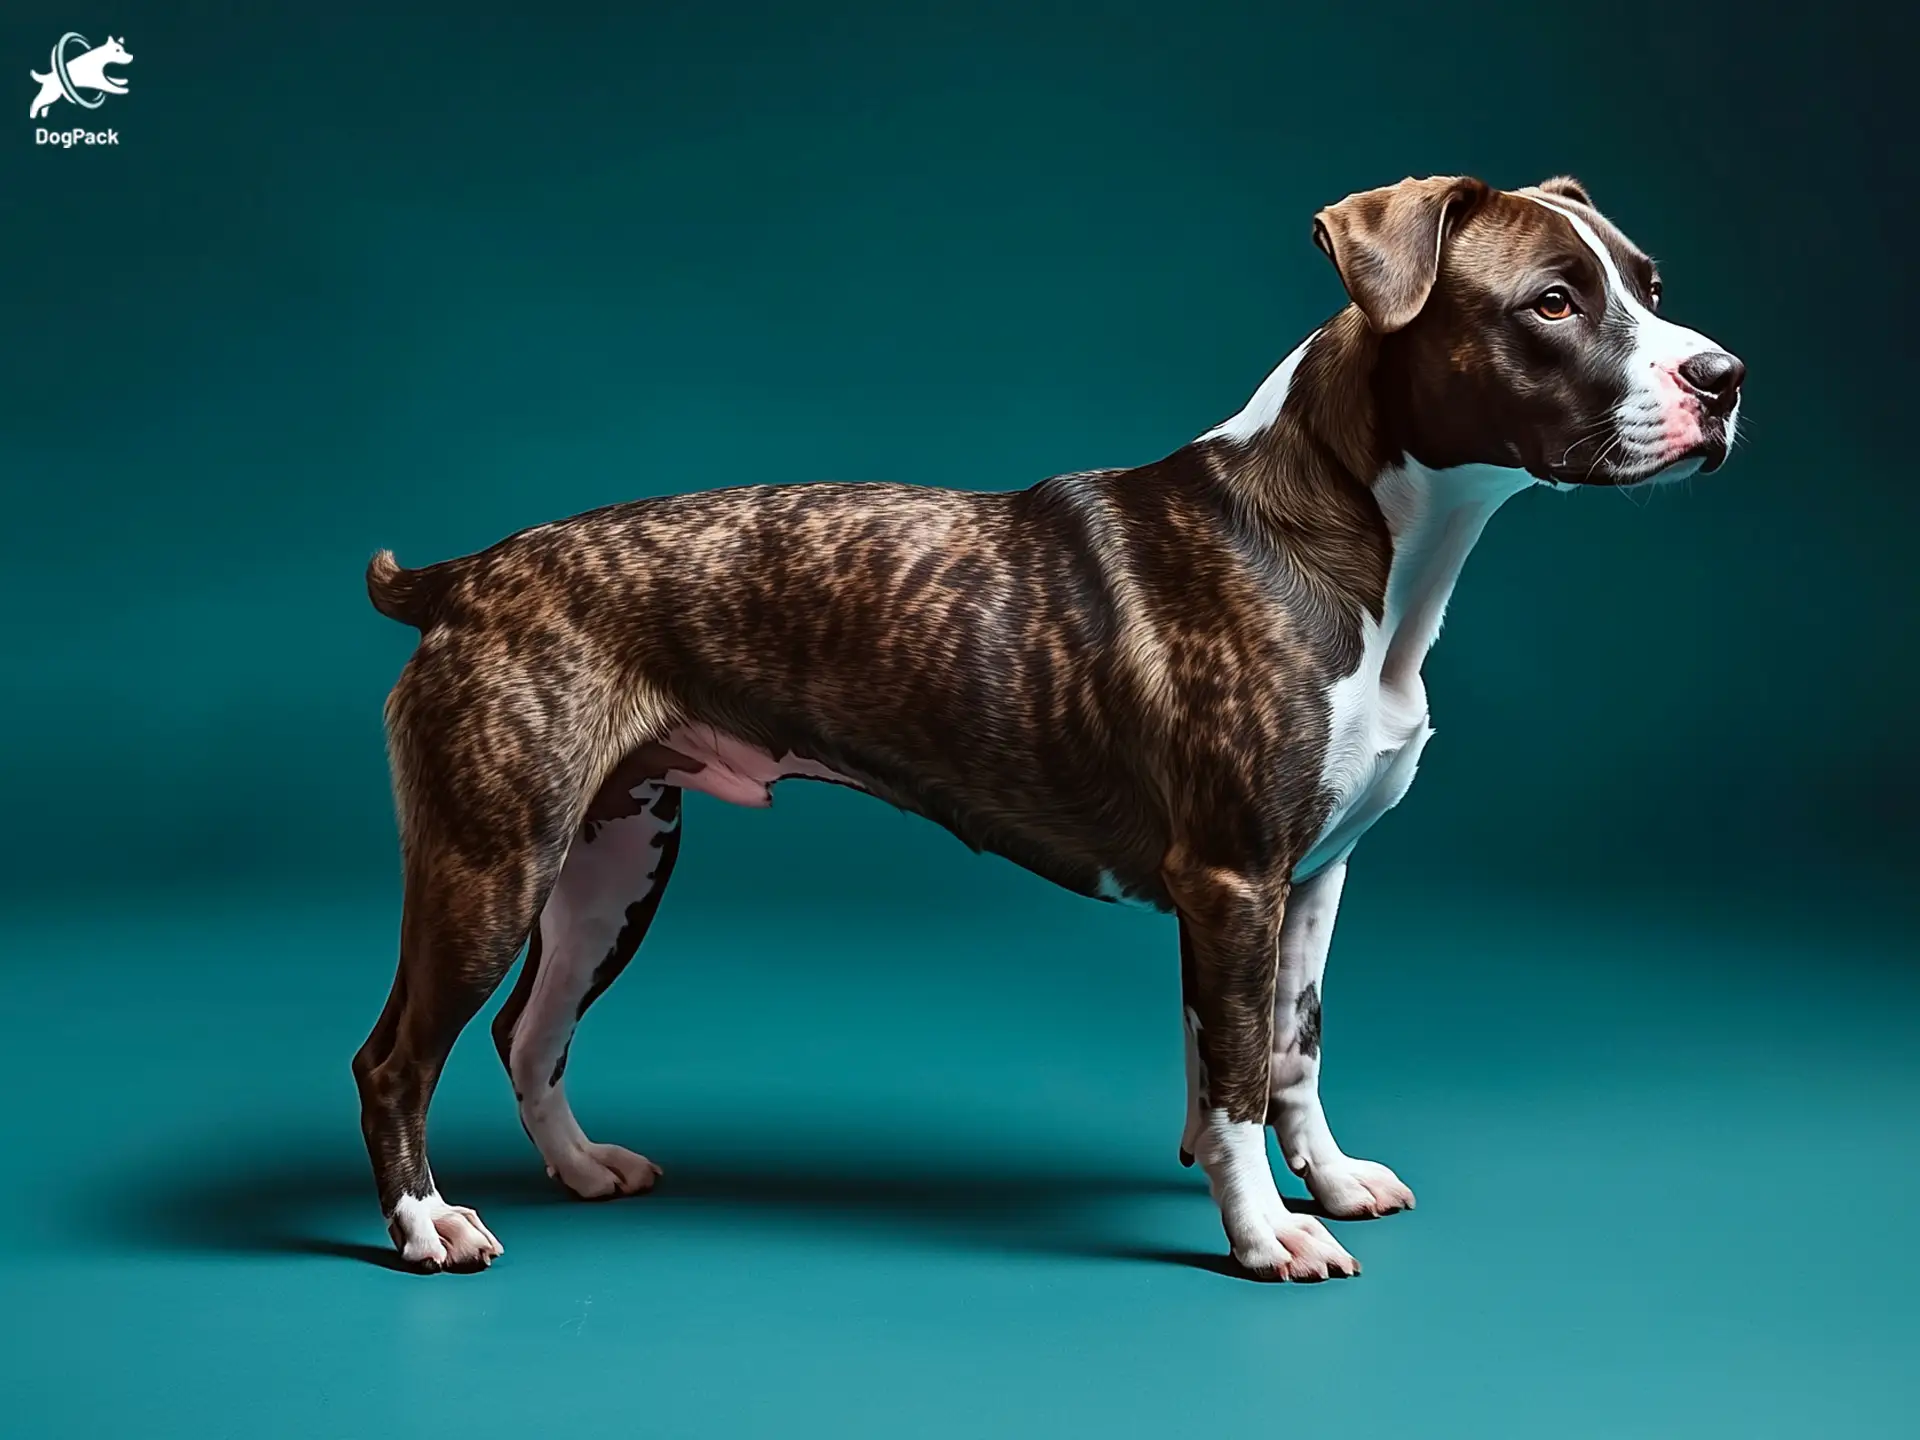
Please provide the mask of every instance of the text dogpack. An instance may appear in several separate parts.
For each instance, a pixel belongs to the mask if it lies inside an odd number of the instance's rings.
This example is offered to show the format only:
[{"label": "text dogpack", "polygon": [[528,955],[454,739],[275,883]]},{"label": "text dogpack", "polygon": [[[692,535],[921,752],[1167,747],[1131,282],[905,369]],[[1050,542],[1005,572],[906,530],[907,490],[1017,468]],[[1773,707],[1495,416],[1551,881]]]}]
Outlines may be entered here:
[{"label": "text dogpack", "polygon": [[73,129],[53,132],[43,127],[36,127],[35,140],[38,145],[71,148],[81,145],[118,145],[120,141],[117,130],[111,128],[102,130]]}]

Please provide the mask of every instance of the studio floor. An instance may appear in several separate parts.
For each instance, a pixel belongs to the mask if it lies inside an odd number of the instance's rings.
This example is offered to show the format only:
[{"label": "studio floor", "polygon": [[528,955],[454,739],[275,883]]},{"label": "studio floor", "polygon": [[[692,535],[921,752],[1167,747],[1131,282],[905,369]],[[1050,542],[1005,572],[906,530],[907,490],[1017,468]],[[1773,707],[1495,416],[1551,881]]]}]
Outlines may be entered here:
[{"label": "studio floor", "polygon": [[359,1141],[348,1063],[390,979],[395,896],[333,902],[201,900],[14,916],[6,978],[13,1101],[5,1109],[0,1241],[5,1432],[41,1436],[671,1435],[996,1436],[1258,1433],[1420,1436],[1910,1435],[1916,1385],[1917,982],[1897,926],[1799,924],[1624,904],[1579,918],[1507,898],[1391,896],[1355,875],[1327,999],[1328,1109],[1349,1149],[1393,1163],[1420,1195],[1416,1213],[1336,1229],[1366,1268],[1352,1283],[1272,1288],[1233,1276],[1201,1177],[1175,1163],[1181,1092],[1170,922],[1058,896],[1009,929],[991,904],[917,920],[911,906],[762,913],[747,904],[669,903],[643,957],[582,1027],[568,1082],[589,1133],[648,1152],[667,1172],[653,1197],[594,1205],[569,1201],[542,1175],[481,1026],[462,1040],[433,1111],[434,1166],[448,1198],[479,1207],[507,1251],[485,1275],[418,1277],[391,1268]]}]

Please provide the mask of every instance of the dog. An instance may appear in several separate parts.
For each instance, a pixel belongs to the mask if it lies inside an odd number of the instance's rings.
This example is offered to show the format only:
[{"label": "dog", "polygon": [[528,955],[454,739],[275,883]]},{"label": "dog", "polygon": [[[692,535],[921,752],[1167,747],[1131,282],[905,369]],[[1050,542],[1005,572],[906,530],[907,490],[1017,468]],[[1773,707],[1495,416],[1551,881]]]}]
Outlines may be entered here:
[{"label": "dog", "polygon": [[[110,36],[106,43],[75,56],[67,65],[67,76],[74,88],[93,90],[115,95],[128,94],[128,83],[122,78],[108,76],[105,71],[106,66],[132,62],[133,58],[120,40]],[[30,108],[30,119],[43,117],[68,93],[59,77],[59,47],[55,48],[49,73],[30,72],[30,77],[42,86]]]},{"label": "dog", "polygon": [[639,1153],[588,1139],[570,1109],[563,1080],[575,1024],[635,955],[669,882],[681,844],[684,791],[764,807],[775,782],[801,776],[863,790],[1084,896],[1139,902],[1178,916],[1188,1098],[1179,1158],[1203,1167],[1235,1261],[1258,1278],[1315,1282],[1360,1270],[1320,1220],[1284,1206],[1268,1161],[1266,1130],[1328,1217],[1358,1220],[1413,1208],[1414,1194],[1386,1165],[1350,1156],[1333,1137],[1319,1097],[1322,974],[1351,851],[1407,790],[1431,732],[1421,668],[1467,554],[1500,504],[1526,487],[1635,486],[1718,469],[1736,439],[1744,364],[1700,334],[1663,319],[1657,270],[1569,177],[1505,192],[1470,177],[1431,177],[1358,193],[1318,213],[1312,229],[1351,302],[1283,360],[1240,411],[1159,462],[1062,475],[1020,491],[969,493],[891,484],[754,485],[619,504],[525,531],[471,556],[409,570],[381,551],[366,572],[374,607],[422,632],[385,708],[405,878],[398,972],[385,1008],[353,1064],[380,1204],[401,1257],[423,1271],[484,1268],[502,1247],[476,1213],[440,1197],[424,1145],[428,1104],[450,1047],[526,946],[525,966],[492,1027],[525,1126],[551,1174],[581,1198],[646,1192],[661,1172]]}]

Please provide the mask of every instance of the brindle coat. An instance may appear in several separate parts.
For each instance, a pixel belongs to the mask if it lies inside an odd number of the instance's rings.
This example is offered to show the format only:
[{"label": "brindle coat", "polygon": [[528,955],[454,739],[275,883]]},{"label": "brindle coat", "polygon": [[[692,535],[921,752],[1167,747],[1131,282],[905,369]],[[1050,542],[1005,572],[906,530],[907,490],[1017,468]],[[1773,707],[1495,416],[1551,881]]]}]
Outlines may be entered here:
[{"label": "brindle coat", "polygon": [[[595,845],[600,827],[655,807],[660,866],[577,1005],[581,1013],[639,945],[678,848],[679,789],[665,779],[702,766],[667,742],[677,728],[700,724],[776,757],[794,757],[1080,893],[1112,898],[1116,890],[1179,915],[1184,995],[1198,1042],[1201,1102],[1242,1123],[1266,1116],[1278,938],[1294,872],[1328,822],[1333,798],[1322,785],[1330,687],[1360,664],[1365,624],[1382,620],[1394,541],[1371,486],[1395,461],[1517,463],[1550,476],[1550,454],[1583,419],[1576,373],[1558,397],[1530,387],[1525,424],[1502,374],[1539,358],[1492,353],[1470,311],[1513,266],[1517,232],[1568,248],[1526,199],[1449,177],[1365,193],[1320,214],[1315,229],[1354,299],[1308,346],[1278,418],[1254,438],[1208,437],[1140,468],[1061,475],[1017,493],[964,493],[883,483],[753,486],[619,504],[526,531],[475,555],[409,571],[380,553],[366,576],[375,607],[423,632],[385,710],[405,858],[400,967],[386,1008],[354,1063],[383,1211],[435,1192],[423,1141],[427,1104],[450,1046],[532,936],[526,970],[495,1032],[511,1068],[514,1026],[542,960],[536,920],[572,847]],[[1318,992],[1301,997],[1301,1043],[1318,1047]],[[1572,182],[1549,182],[1546,193],[1593,214]]]}]

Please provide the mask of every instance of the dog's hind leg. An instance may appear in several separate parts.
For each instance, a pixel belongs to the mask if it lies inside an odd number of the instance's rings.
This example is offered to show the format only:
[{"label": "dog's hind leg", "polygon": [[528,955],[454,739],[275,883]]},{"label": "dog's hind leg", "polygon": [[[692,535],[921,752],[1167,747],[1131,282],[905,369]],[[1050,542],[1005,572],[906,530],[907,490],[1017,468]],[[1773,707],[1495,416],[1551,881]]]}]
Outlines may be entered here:
[{"label": "dog's hind leg", "polygon": [[483,1267],[501,1253],[500,1244],[472,1210],[448,1204],[439,1193],[428,1161],[425,1132],[428,1106],[452,1044],[508,970],[555,880],[579,809],[568,756],[559,756],[546,744],[552,733],[524,692],[513,695],[513,716],[473,713],[488,697],[452,690],[445,674],[438,676],[439,704],[455,696],[463,713],[459,722],[411,734],[407,713],[432,686],[404,676],[389,709],[405,861],[405,895],[398,972],[385,1009],[354,1061],[365,1137],[390,1235],[405,1260],[428,1270]]},{"label": "dog's hind leg", "polygon": [[362,1103],[362,1126],[390,1235],[406,1260],[428,1270],[483,1267],[500,1253],[499,1243],[471,1210],[450,1205],[440,1196],[427,1157],[425,1131],[428,1106],[454,1040],[498,985],[513,960],[546,881],[531,859],[480,870],[439,858],[409,859],[399,967],[386,1008],[353,1063]]},{"label": "dog's hind leg", "polygon": [[522,1122],[553,1176],[581,1199],[637,1194],[651,1188],[660,1171],[648,1158],[620,1147],[589,1141],[569,1107],[564,1078],[573,1034],[580,1019],[632,959],[654,916],[676,860],[680,840],[681,790],[655,782],[629,791],[635,813],[585,822],[533,931],[527,959],[516,987],[494,1021],[493,1036],[513,1084]]}]

